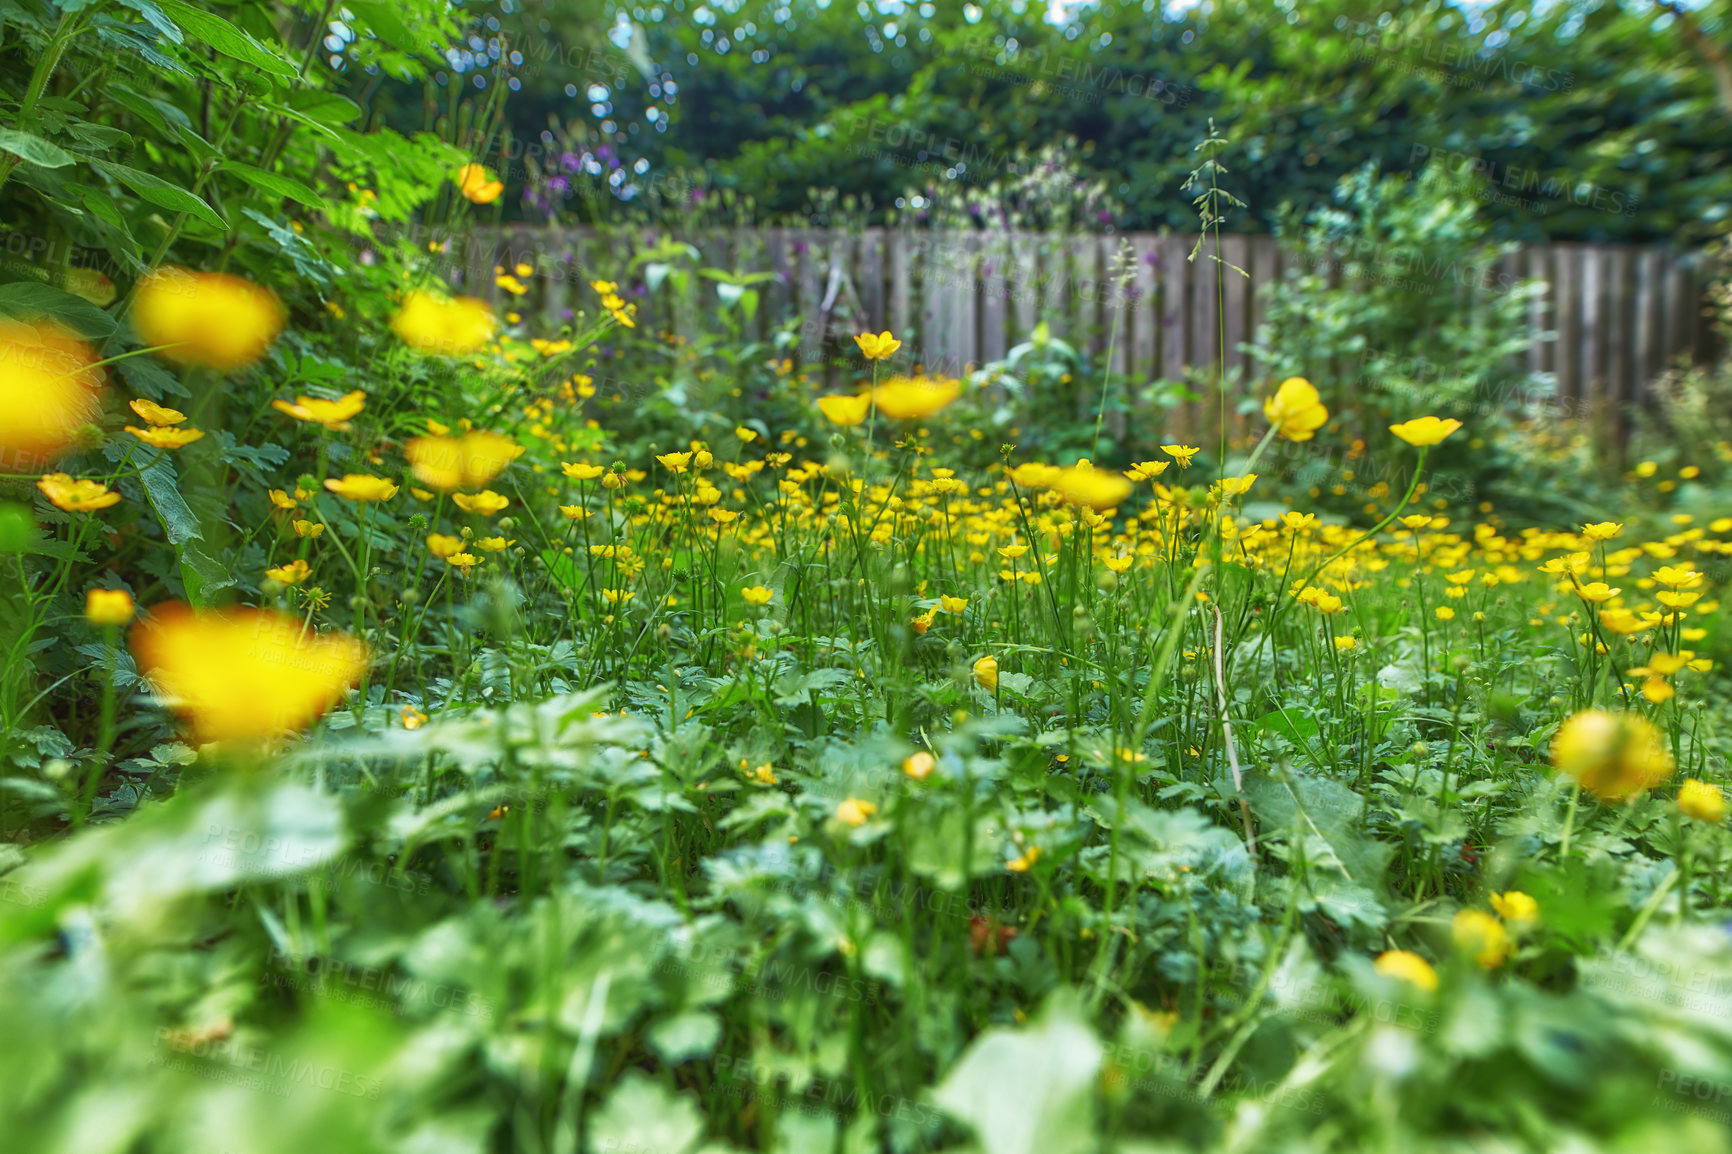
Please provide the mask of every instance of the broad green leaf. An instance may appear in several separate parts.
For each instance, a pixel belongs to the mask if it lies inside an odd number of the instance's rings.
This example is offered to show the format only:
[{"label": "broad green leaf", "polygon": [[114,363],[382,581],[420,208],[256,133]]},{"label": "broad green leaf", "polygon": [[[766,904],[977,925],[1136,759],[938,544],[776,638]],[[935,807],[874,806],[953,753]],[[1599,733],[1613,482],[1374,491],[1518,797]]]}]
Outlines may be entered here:
[{"label": "broad green leaf", "polygon": [[606,1102],[594,1116],[590,1127],[589,1148],[594,1154],[609,1154],[631,1150],[654,1151],[658,1154],[685,1154],[697,1145],[703,1134],[703,1118],[693,1099],[670,1090],[638,1070],[631,1070],[618,1082]]},{"label": "broad green leaf", "polygon": [[319,194],[300,181],[238,162],[228,161],[222,165],[222,170],[231,172],[250,185],[281,198],[291,199],[313,208],[323,208],[325,202]]},{"label": "broad green leaf", "polygon": [[35,282],[18,282],[0,286],[0,316],[49,318],[68,326],[90,340],[103,340],[114,332],[118,325],[112,316],[87,300],[48,285]]},{"label": "broad green leaf", "polygon": [[269,50],[264,44],[219,16],[180,0],[155,0],[164,12],[194,37],[222,53],[271,75],[290,80],[298,76],[295,66]]},{"label": "broad green leaf", "polygon": [[14,154],[28,162],[44,168],[59,168],[76,163],[77,157],[56,145],[34,135],[14,129],[0,129],[0,149]]},{"label": "broad green leaf", "polygon": [[188,213],[217,228],[227,232],[228,226],[209,204],[186,189],[148,173],[126,166],[103,161],[93,161],[95,167],[129,188],[144,200],[170,210]]},{"label": "broad green leaf", "polygon": [[1022,1031],[996,1027],[979,1036],[933,1094],[939,1108],[973,1128],[981,1149],[996,1154],[1077,1154],[1095,1147],[1093,1115],[1096,1076],[1102,1060],[1102,1046],[1067,991],[1052,995],[1038,1021]]}]

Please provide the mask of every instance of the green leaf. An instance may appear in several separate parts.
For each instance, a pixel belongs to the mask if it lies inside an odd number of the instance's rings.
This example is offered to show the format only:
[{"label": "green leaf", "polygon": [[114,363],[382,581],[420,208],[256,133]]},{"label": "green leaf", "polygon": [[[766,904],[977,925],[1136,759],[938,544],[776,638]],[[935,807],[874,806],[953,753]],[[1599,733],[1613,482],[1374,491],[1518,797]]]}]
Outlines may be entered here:
[{"label": "green leaf", "polygon": [[589,1136],[589,1148],[595,1154],[612,1154],[619,1151],[654,1151],[658,1154],[685,1154],[697,1144],[704,1130],[702,1115],[690,1097],[675,1093],[637,1070],[631,1070],[620,1081],[606,1102],[594,1117]]},{"label": "green leaf", "polygon": [[32,134],[13,129],[0,129],[0,150],[11,152],[28,162],[44,168],[59,168],[76,163],[77,157],[61,148]]},{"label": "green leaf", "polygon": [[170,210],[188,213],[217,228],[227,232],[228,226],[209,204],[186,189],[153,175],[126,166],[103,161],[92,161],[96,168],[128,187],[144,200]]},{"label": "green leaf", "polygon": [[291,97],[290,106],[298,112],[324,124],[338,126],[350,124],[362,115],[362,110],[358,104],[339,93],[304,89]]},{"label": "green leaf", "polygon": [[287,80],[294,80],[298,74],[294,65],[275,54],[259,41],[221,17],[180,0],[156,0],[163,11],[194,37],[222,53],[271,75]]},{"label": "green leaf", "polygon": [[571,558],[556,550],[544,549],[541,556],[551,575],[570,591],[579,592],[584,588],[585,578]]},{"label": "green leaf", "polygon": [[0,286],[0,315],[15,317],[44,317],[58,321],[76,330],[87,339],[103,340],[116,331],[117,323],[111,315],[86,300],[48,285],[34,282],[18,282]]},{"label": "green leaf", "polygon": [[665,1063],[674,1064],[711,1053],[719,1040],[721,1033],[721,1022],[715,1014],[705,1011],[690,1011],[662,1021],[650,1030],[647,1041]]},{"label": "green leaf", "polygon": [[941,1109],[974,1128],[981,1149],[997,1154],[1077,1154],[1095,1147],[1093,1116],[1095,1079],[1102,1060],[1102,1047],[1068,992],[1059,992],[1050,998],[1038,1022],[1026,1030],[992,1029],[979,1036],[933,1094]]},{"label": "green leaf", "polygon": [[32,552],[37,535],[37,529],[29,510],[20,504],[0,504],[0,554],[14,554]]},{"label": "green leaf", "polygon": [[322,197],[312,189],[299,181],[238,162],[227,161],[221,166],[224,171],[232,172],[242,180],[256,188],[282,198],[290,199],[313,208],[324,208],[325,203]]}]

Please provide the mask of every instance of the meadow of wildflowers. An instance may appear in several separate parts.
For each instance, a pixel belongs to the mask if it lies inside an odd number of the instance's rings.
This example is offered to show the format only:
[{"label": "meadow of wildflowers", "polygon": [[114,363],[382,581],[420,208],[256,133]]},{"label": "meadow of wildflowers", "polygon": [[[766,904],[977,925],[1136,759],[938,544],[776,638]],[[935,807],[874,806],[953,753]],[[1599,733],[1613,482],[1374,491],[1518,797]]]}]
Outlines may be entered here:
[{"label": "meadow of wildflowers", "polygon": [[[440,258],[504,186],[486,165],[430,138],[431,174],[392,172],[414,141],[291,143],[260,131],[234,187],[296,200],[272,175],[302,148],[343,148],[358,183],[226,249],[219,165],[176,195],[131,173],[124,223],[158,244],[120,278],[0,286],[0,649],[0,1132],[6,1152],[488,1152],[1727,1149],[1732,1099],[1732,841],[1728,841],[1724,585],[1732,539],[1726,459],[1611,468],[1592,517],[1530,524],[1432,490],[1432,458],[1486,434],[1472,417],[1419,407],[1356,433],[1307,376],[1254,383],[1239,434],[1187,445],[1149,418],[1083,454],[1029,454],[1016,424],[986,437],[962,419],[989,385],[924,370],[908,333],[860,331],[819,388],[796,345],[750,341],[732,315],[748,288],[718,295],[701,343],[643,323],[656,290],[637,261],[588,278],[567,318],[514,312],[531,267],[496,266],[497,306],[449,287]],[[225,116],[254,116],[239,71],[296,72],[259,28],[177,2],[147,7],[228,62]],[[2,138],[34,198],[81,196],[21,128]],[[1385,482],[1350,516],[1322,496],[1375,457]],[[404,240],[364,214],[397,199],[443,222]],[[1347,463],[1309,492],[1272,466],[1310,452]],[[313,91],[279,76],[282,105],[319,124]],[[41,35],[65,52],[85,11],[69,4]],[[89,76],[105,47],[36,74]],[[49,132],[33,85],[22,122]]]}]

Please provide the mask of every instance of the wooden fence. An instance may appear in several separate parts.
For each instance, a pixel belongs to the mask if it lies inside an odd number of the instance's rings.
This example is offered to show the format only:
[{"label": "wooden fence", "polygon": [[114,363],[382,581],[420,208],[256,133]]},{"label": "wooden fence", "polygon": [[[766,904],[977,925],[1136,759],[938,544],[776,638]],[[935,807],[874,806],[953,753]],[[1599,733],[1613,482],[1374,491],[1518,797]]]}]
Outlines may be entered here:
[{"label": "wooden fence", "polygon": [[[1229,378],[1265,389],[1264,370],[1246,350],[1265,314],[1266,287],[1294,270],[1299,259],[1268,236],[1224,236],[1220,257],[1249,275],[1227,274],[1222,285],[1214,261],[1189,259],[1193,236],[1137,233],[1111,237],[1036,233],[928,232],[876,228],[861,230],[713,230],[680,236],[700,250],[700,266],[740,272],[774,271],[753,327],[757,335],[795,315],[803,319],[801,350],[810,361],[845,349],[848,334],[889,329],[905,342],[904,352],[933,371],[959,372],[1002,357],[1044,320],[1052,332],[1102,357],[1110,346],[1114,379],[1130,383],[1213,379],[1224,340]],[[1521,249],[1501,257],[1494,269],[1477,270],[1480,291],[1499,291],[1529,278],[1546,286],[1529,307],[1532,338],[1524,363],[1529,371],[1554,375],[1556,404],[1566,413],[1592,415],[1626,433],[1628,412],[1648,398],[1647,383],[1683,355],[1705,358],[1712,351],[1702,309],[1704,285],[1693,255],[1661,247],[1559,243]],[[530,268],[516,308],[554,323],[595,297],[585,284],[593,278],[638,283],[627,264],[661,235],[521,228],[470,234],[451,271],[465,291],[498,300],[494,269]],[[715,305],[714,285],[696,279],[686,301],[671,301],[665,292],[641,306],[644,324],[689,333]],[[1461,270],[1415,267],[1397,260],[1381,262],[1382,272],[1416,294],[1449,294],[1460,286]],[[1178,431],[1206,423],[1213,400],[1192,410],[1184,404],[1166,415]],[[1113,272],[1121,250],[1130,256],[1129,276]]]}]

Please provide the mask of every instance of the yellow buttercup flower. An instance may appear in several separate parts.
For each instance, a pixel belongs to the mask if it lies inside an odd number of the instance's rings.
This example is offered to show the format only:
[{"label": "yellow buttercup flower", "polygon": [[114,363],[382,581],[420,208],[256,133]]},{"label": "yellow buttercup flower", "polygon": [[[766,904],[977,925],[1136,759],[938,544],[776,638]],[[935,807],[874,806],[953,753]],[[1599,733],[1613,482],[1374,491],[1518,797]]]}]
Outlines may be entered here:
[{"label": "yellow buttercup flower", "polygon": [[85,617],[92,624],[105,627],[127,625],[137,613],[133,597],[125,590],[94,589],[87,591]]},{"label": "yellow buttercup flower", "polygon": [[1524,892],[1511,890],[1500,894],[1496,893],[1490,895],[1490,903],[1498,915],[1513,928],[1522,929],[1535,924],[1539,917],[1539,908],[1536,900]]},{"label": "yellow buttercup flower", "polygon": [[1670,778],[1676,766],[1662,734],[1652,723],[1637,715],[1595,709],[1578,712],[1560,726],[1551,744],[1551,761],[1559,771],[1575,779],[1582,788],[1605,800],[1620,800],[1653,787]]},{"label": "yellow buttercup flower", "polygon": [[943,595],[940,599],[940,607],[944,612],[956,615],[962,614],[968,606],[968,598]]},{"label": "yellow buttercup flower", "polygon": [[27,324],[0,319],[0,457],[14,459],[16,472],[39,468],[71,447],[77,438],[79,429],[100,419],[104,372],[94,365],[98,358],[91,348],[71,332],[53,324]]},{"label": "yellow buttercup flower", "polygon": [[306,580],[311,574],[311,568],[304,559],[295,559],[284,566],[266,570],[266,576],[286,586],[297,586]]},{"label": "yellow buttercup flower", "polygon": [[1282,437],[1297,442],[1307,441],[1328,421],[1328,410],[1321,402],[1317,389],[1307,380],[1294,376],[1282,382],[1275,394],[1265,402],[1264,410],[1266,418]]},{"label": "yellow buttercup flower", "polygon": [[723,525],[733,522],[739,517],[739,512],[713,507],[706,510],[707,515],[715,524]]},{"label": "yellow buttercup flower", "polygon": [[655,459],[672,473],[681,474],[688,469],[694,453],[689,452],[674,452],[657,455]]},{"label": "yellow buttercup flower", "polygon": [[198,740],[260,739],[303,728],[328,710],[361,678],[369,663],[368,649],[358,640],[342,633],[322,634],[307,631],[299,617],[263,610],[234,610],[199,613],[177,604],[156,609],[132,628],[131,646],[140,668],[159,689],[172,708],[188,719]]},{"label": "yellow buttercup flower", "polygon": [[1582,534],[1590,539],[1602,541],[1611,539],[1623,531],[1623,523],[1603,522],[1599,523],[1584,524],[1581,529]]},{"label": "yellow buttercup flower", "polygon": [[502,536],[477,538],[473,543],[475,547],[485,552],[502,552],[516,543],[515,539],[508,539]]},{"label": "yellow buttercup flower", "polygon": [[976,661],[972,668],[973,675],[977,683],[983,688],[989,691],[996,691],[998,684],[998,664],[995,657],[988,655]]},{"label": "yellow buttercup flower", "polygon": [[901,342],[893,337],[887,329],[882,334],[876,335],[869,333],[858,334],[853,338],[867,360],[876,361],[886,359],[900,347]]},{"label": "yellow buttercup flower", "polygon": [[1452,936],[1457,948],[1473,955],[1483,969],[1496,969],[1506,961],[1512,952],[1512,942],[1504,924],[1491,914],[1479,910],[1463,909],[1456,914],[1452,923]]},{"label": "yellow buttercup flower", "polygon": [[203,273],[165,267],[145,276],[134,293],[131,322],[145,345],[160,346],[156,355],[177,364],[229,371],[250,365],[260,359],[275,341],[285,321],[284,310],[272,292],[242,278],[222,273]]},{"label": "yellow buttercup flower", "polygon": [[835,818],[848,826],[858,827],[864,825],[878,809],[877,804],[854,798],[847,798],[836,807]]},{"label": "yellow buttercup flower", "polygon": [[468,576],[470,572],[476,565],[480,564],[481,558],[464,550],[447,555],[444,559],[447,564],[459,570],[464,576]]},{"label": "yellow buttercup flower", "polygon": [[462,166],[457,170],[456,182],[462,195],[471,202],[478,205],[492,204],[504,192],[504,186],[485,165],[470,163]]},{"label": "yellow buttercup flower", "polygon": [[1621,593],[1620,589],[1611,587],[1602,582],[1593,582],[1577,586],[1576,590],[1577,594],[1582,600],[1596,604],[1605,602]]},{"label": "yellow buttercup flower", "polygon": [[129,401],[129,407],[148,424],[154,426],[168,426],[183,423],[188,419],[186,415],[176,410],[167,408],[147,399],[135,398]]},{"label": "yellow buttercup flower", "polygon": [[110,491],[104,483],[83,479],[75,479],[64,473],[54,473],[43,476],[36,485],[55,507],[67,512],[89,513],[110,507],[120,502],[121,494]]},{"label": "yellow buttercup flower", "polygon": [[584,463],[566,463],[561,465],[563,474],[568,478],[579,481],[586,481],[595,479],[602,476],[605,471],[603,467],[596,465]]},{"label": "yellow buttercup flower", "polygon": [[1025,872],[1035,864],[1044,853],[1039,845],[1030,845],[1023,854],[1007,863],[1006,868],[1013,872]]},{"label": "yellow buttercup flower", "polygon": [[417,351],[436,355],[464,356],[483,348],[493,339],[497,323],[492,308],[484,301],[469,296],[450,299],[418,291],[406,294],[400,310],[391,323],[392,330],[404,344]]},{"label": "yellow buttercup flower", "polygon": [[1194,457],[1202,450],[1198,447],[1192,447],[1179,444],[1162,445],[1161,449],[1173,458],[1182,469],[1190,466]]},{"label": "yellow buttercup flower", "polygon": [[350,426],[348,421],[363,410],[365,403],[365,391],[355,390],[336,400],[298,396],[293,404],[279,399],[271,401],[273,408],[300,421],[319,424],[332,431],[346,431]]},{"label": "yellow buttercup flower", "polygon": [[918,751],[904,760],[901,767],[906,775],[916,780],[924,780],[930,776],[936,768],[937,762],[933,754],[926,751]]},{"label": "yellow buttercup flower", "polygon": [[937,609],[931,609],[912,618],[910,623],[916,634],[925,634],[935,619]]},{"label": "yellow buttercup flower", "polygon": [[1724,818],[1727,811],[1727,802],[1724,794],[1718,787],[1690,777],[1681,784],[1677,800],[1678,808],[1688,817],[1707,824],[1718,825]]},{"label": "yellow buttercup flower", "polygon": [[1333,648],[1339,652],[1349,652],[1355,649],[1359,643],[1353,635],[1340,635],[1333,638]]},{"label": "yellow buttercup flower", "polygon": [[298,501],[282,489],[274,489],[269,491],[268,495],[274,508],[283,511],[291,511],[298,508]]},{"label": "yellow buttercup flower", "polygon": [[511,504],[510,499],[489,489],[476,494],[456,493],[452,495],[453,502],[464,511],[483,516],[493,516]]},{"label": "yellow buttercup flower", "polygon": [[1436,445],[1462,427],[1462,422],[1454,419],[1441,419],[1434,416],[1425,416],[1389,427],[1390,431],[1403,441],[1416,447],[1425,447]]},{"label": "yellow buttercup flower", "polygon": [[1381,953],[1374,963],[1374,968],[1377,973],[1404,981],[1423,991],[1434,991],[1438,988],[1439,980],[1435,970],[1426,960],[1414,953],[1404,950],[1390,950]]},{"label": "yellow buttercup flower", "polygon": [[744,443],[750,443],[758,437],[758,433],[749,427],[743,426],[736,426],[735,432],[735,436]]},{"label": "yellow buttercup flower", "polygon": [[427,714],[411,706],[406,705],[402,709],[400,715],[403,726],[406,730],[417,730],[425,725],[429,719]]},{"label": "yellow buttercup flower", "polygon": [[143,428],[127,425],[124,430],[143,442],[161,450],[170,451],[180,448],[197,441],[205,435],[203,431],[196,429],[165,426],[154,426]]},{"label": "yellow buttercup flower", "polygon": [[479,488],[499,476],[524,450],[523,446],[500,434],[491,432],[469,432],[460,437],[434,436],[412,438],[404,446],[414,476],[429,488],[444,492],[460,489]]},{"label": "yellow buttercup flower", "polygon": [[825,417],[834,424],[845,427],[857,426],[864,421],[872,403],[871,397],[867,395],[854,396],[838,395],[829,395],[818,398],[816,403]]},{"label": "yellow buttercup flower", "polygon": [[1045,485],[1072,504],[1098,510],[1115,508],[1131,493],[1133,486],[1129,480],[1116,473],[1096,469],[1084,462],[1078,465],[1059,469],[1045,479]]},{"label": "yellow buttercup flower", "polygon": [[397,494],[399,486],[388,480],[370,475],[350,473],[339,479],[327,479],[324,483],[325,488],[339,497],[356,502],[376,502],[389,500]]},{"label": "yellow buttercup flower", "polygon": [[297,519],[292,522],[292,527],[297,536],[307,539],[317,539],[324,531],[325,525],[302,519]]},{"label": "yellow buttercup flower", "polygon": [[746,602],[753,605],[763,605],[769,603],[773,596],[773,590],[763,586],[742,587],[741,594]]},{"label": "yellow buttercup flower", "polygon": [[434,534],[427,538],[426,543],[429,550],[436,558],[445,559],[463,550],[464,542],[462,538],[450,535]]},{"label": "yellow buttercup flower", "polygon": [[1170,466],[1170,462],[1144,461],[1135,464],[1124,474],[1128,480],[1137,481],[1158,477]]},{"label": "yellow buttercup flower", "polygon": [[869,395],[871,401],[882,413],[893,419],[925,419],[935,414],[956,399],[960,391],[960,384],[956,380],[919,377],[915,378],[894,378],[874,388]]}]

